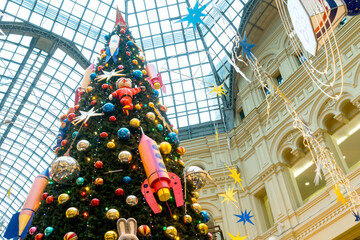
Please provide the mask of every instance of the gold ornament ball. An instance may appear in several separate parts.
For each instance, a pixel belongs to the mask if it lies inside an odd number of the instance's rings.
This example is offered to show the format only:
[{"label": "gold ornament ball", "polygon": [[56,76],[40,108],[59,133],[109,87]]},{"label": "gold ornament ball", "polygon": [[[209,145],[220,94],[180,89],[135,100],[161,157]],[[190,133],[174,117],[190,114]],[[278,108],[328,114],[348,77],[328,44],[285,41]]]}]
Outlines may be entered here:
[{"label": "gold ornament ball", "polygon": [[201,205],[197,203],[195,203],[191,205],[191,208],[195,213],[200,214],[201,210]]},{"label": "gold ornament ball", "polygon": [[132,154],[130,152],[126,151],[123,151],[119,153],[118,158],[121,163],[131,163],[132,158]]},{"label": "gold ornament ball", "polygon": [[172,226],[168,226],[165,231],[166,236],[170,238],[171,239],[175,239],[177,235],[177,230],[176,228]]},{"label": "gold ornament ball", "polygon": [[172,148],[170,143],[166,142],[162,142],[160,145],[160,148],[159,148],[161,152],[161,153],[165,154],[169,154],[170,153]]},{"label": "gold ornament ball", "polygon": [[178,136],[179,132],[178,129],[174,128],[173,127],[173,132],[175,132]]},{"label": "gold ornament ball", "polygon": [[183,220],[184,223],[186,224],[190,224],[192,221],[192,217],[189,215],[184,215]]},{"label": "gold ornament ball", "polygon": [[153,84],[155,89],[158,90],[161,88],[161,84],[158,82],[156,82]]},{"label": "gold ornament ball", "polygon": [[61,204],[62,204],[68,201],[69,199],[69,195],[65,193],[61,194],[60,194],[58,198],[58,203]]},{"label": "gold ornament ball", "polygon": [[92,91],[94,89],[90,86],[89,85],[86,89],[86,93],[88,93]]},{"label": "gold ornament ball", "polygon": [[149,112],[146,114],[146,118],[151,121],[155,121],[155,117],[156,118],[154,113],[153,112]]},{"label": "gold ornament ball", "polygon": [[185,170],[187,180],[192,184],[195,190],[199,190],[203,188],[206,185],[207,175],[206,171],[201,168],[197,166],[190,166]]},{"label": "gold ornament ball", "polygon": [[118,238],[118,234],[114,231],[107,231],[104,236],[104,239],[107,240],[117,240]]},{"label": "gold ornament ball", "polygon": [[73,218],[79,215],[79,211],[78,209],[74,207],[71,207],[67,209],[66,212],[66,218]]},{"label": "gold ornament ball", "polygon": [[199,193],[197,192],[192,192],[192,196],[198,200],[199,198]]},{"label": "gold ornament ball", "polygon": [[201,223],[197,225],[197,228],[199,232],[203,235],[206,235],[208,232],[208,227],[205,223]]},{"label": "gold ornament ball", "polygon": [[191,202],[193,203],[197,203],[198,200],[197,199],[193,197],[192,199],[191,197]]},{"label": "gold ornament ball", "polygon": [[136,104],[135,107],[135,109],[140,110],[142,109],[140,108],[142,108],[140,104]]},{"label": "gold ornament ball", "polygon": [[143,75],[146,76],[147,75],[147,71],[146,70],[142,70]]},{"label": "gold ornament ball", "polygon": [[154,103],[152,102],[150,102],[148,103],[149,107],[153,107],[152,108],[154,107]]},{"label": "gold ornament ball", "polygon": [[133,60],[132,62],[134,65],[138,65],[138,61],[137,60]]},{"label": "gold ornament ball", "polygon": [[113,142],[108,142],[107,144],[107,148],[111,149],[115,148],[115,143]]},{"label": "gold ornament ball", "polygon": [[109,209],[106,214],[106,217],[110,220],[117,220],[119,217],[119,211],[115,209]]},{"label": "gold ornament ball", "polygon": [[136,118],[134,118],[130,120],[130,126],[134,128],[138,128],[140,125],[140,120]]},{"label": "gold ornament ball", "polygon": [[162,212],[163,209],[161,205],[159,203],[158,205],[161,212]]},{"label": "gold ornament ball", "polygon": [[90,146],[90,145],[89,141],[85,140],[80,140],[77,144],[77,150],[80,151],[86,151]]},{"label": "gold ornament ball", "polygon": [[126,199],[126,203],[131,206],[134,206],[138,204],[138,199],[137,197],[133,195],[129,195]]}]

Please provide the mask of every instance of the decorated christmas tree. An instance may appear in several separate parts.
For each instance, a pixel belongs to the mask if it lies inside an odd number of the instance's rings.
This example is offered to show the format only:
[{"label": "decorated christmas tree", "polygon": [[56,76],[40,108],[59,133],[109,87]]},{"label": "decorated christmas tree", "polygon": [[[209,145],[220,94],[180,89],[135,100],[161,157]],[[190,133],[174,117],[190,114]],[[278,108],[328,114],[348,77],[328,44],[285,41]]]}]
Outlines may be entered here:
[{"label": "decorated christmas tree", "polygon": [[55,149],[57,157],[49,168],[36,178],[21,212],[13,217],[6,232],[7,237],[19,236],[23,239],[82,239],[86,240],[113,239],[208,239],[213,238],[207,231],[206,223],[210,218],[197,202],[199,195],[195,190],[204,183],[202,176],[197,177],[197,169],[193,167],[185,185],[184,165],[180,157],[186,152],[179,144],[177,130],[172,127],[166,116],[167,107],[159,102],[159,92],[163,86],[161,79],[154,66],[146,62],[143,52],[136,44],[119,11],[117,11],[117,20],[113,31],[104,37],[107,43],[100,53],[97,64],[92,66],[86,71],[76,104],[67,114],[60,117],[61,125]]}]

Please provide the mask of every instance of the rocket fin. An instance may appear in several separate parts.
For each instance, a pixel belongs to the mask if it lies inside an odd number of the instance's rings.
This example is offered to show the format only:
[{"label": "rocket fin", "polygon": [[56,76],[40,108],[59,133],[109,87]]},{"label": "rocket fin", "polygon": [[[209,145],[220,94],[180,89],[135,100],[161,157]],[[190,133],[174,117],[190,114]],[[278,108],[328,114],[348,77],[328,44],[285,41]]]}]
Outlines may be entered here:
[{"label": "rocket fin", "polygon": [[157,202],[154,196],[154,191],[150,186],[148,182],[148,179],[146,179],[142,185],[141,190],[141,191],[143,194],[146,201],[152,210],[155,214],[160,213],[161,211]]},{"label": "rocket fin", "polygon": [[8,239],[17,238],[19,234],[19,216],[20,212],[14,213],[9,223],[4,235],[4,238]]},{"label": "rocket fin", "polygon": [[110,49],[108,46],[106,49],[106,53],[107,55],[105,60],[105,64],[106,63],[110,60],[112,56],[110,50]]},{"label": "rocket fin", "polygon": [[176,174],[169,172],[168,173],[168,174],[171,180],[170,185],[170,186],[173,190],[175,198],[175,200],[177,207],[183,206],[184,205],[183,192],[181,184],[181,180],[180,179]]},{"label": "rocket fin", "polygon": [[29,228],[30,228],[34,215],[33,213],[32,215],[23,231],[21,234],[21,239],[24,239],[26,236]]}]

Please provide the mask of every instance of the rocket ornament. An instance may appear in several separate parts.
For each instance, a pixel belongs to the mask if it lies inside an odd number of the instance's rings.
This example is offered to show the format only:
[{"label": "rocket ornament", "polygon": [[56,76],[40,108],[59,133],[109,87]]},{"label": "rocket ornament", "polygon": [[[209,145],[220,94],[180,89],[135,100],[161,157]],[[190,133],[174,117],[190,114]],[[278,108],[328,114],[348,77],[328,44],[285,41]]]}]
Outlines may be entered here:
[{"label": "rocket ornament", "polygon": [[49,179],[49,167],[36,177],[31,187],[28,195],[22,208],[20,212],[14,214],[11,219],[9,223],[8,227],[4,235],[5,238],[10,239],[19,237],[23,240],[26,236],[27,230],[31,224],[32,219],[34,214],[37,210],[40,204],[41,198],[44,191],[48,183]]},{"label": "rocket ornament", "polygon": [[114,34],[110,39],[109,45],[106,49],[106,53],[107,55],[105,60],[105,64],[106,63],[112,58],[115,63],[117,62],[117,56],[119,52],[119,48],[120,38],[118,35]]},{"label": "rocket ornament", "polygon": [[156,193],[160,201],[165,201],[169,200],[170,196],[170,188],[174,189],[173,190],[176,204],[177,208],[184,205],[183,192],[180,178],[175,174],[167,171],[161,155],[159,150],[155,141],[144,134],[143,133],[141,140],[139,144],[139,151],[147,177],[147,178],[142,185],[141,190],[143,194],[145,199],[154,213],[156,214],[161,212],[160,208],[153,194]]},{"label": "rocket ornament", "polygon": [[148,79],[148,81],[154,89],[158,90],[161,88],[164,93],[166,93],[166,88],[162,81],[162,77],[160,72],[159,74],[156,68],[153,64],[149,64],[146,66],[146,70],[148,75],[147,81]]}]

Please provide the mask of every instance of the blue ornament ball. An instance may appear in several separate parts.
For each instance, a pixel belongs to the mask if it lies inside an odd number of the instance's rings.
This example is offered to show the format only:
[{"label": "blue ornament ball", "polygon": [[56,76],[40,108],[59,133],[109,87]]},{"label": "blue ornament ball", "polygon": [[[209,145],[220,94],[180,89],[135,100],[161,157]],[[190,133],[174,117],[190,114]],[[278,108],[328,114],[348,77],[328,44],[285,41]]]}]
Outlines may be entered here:
[{"label": "blue ornament ball", "polygon": [[84,182],[84,178],[82,177],[78,177],[76,180],[76,184],[78,185],[82,185]]},{"label": "blue ornament ball", "polygon": [[53,227],[47,227],[44,231],[44,235],[47,236],[51,235],[53,233],[54,229]]},{"label": "blue ornament ball", "polygon": [[170,134],[169,132],[168,138],[169,136],[169,141],[172,143],[178,144],[179,142],[179,140],[177,134],[175,132],[171,132]]},{"label": "blue ornament ball", "polygon": [[200,213],[203,217],[205,223],[209,222],[210,220],[210,214],[206,211],[201,211]]},{"label": "blue ornament ball", "polygon": [[130,130],[127,128],[120,128],[117,133],[119,139],[122,140],[128,140],[130,137]]},{"label": "blue ornament ball", "polygon": [[140,79],[144,76],[143,75],[142,71],[138,70],[134,70],[136,71],[133,71],[133,77],[137,80],[142,80]]},{"label": "blue ornament ball", "polygon": [[79,136],[77,131],[76,131],[72,133],[72,137],[74,138],[78,135]]},{"label": "blue ornament ball", "polygon": [[159,131],[163,131],[163,125],[159,124],[158,123],[157,127]]},{"label": "blue ornament ball", "polygon": [[129,40],[127,43],[128,48],[129,47],[133,47],[134,45],[134,43],[133,42]]},{"label": "blue ornament ball", "polygon": [[106,103],[103,107],[103,112],[109,114],[114,112],[115,108],[114,104],[110,103]]},{"label": "blue ornament ball", "polygon": [[158,90],[154,90],[154,94],[157,98],[159,95],[159,91]]},{"label": "blue ornament ball", "polygon": [[97,74],[96,73],[92,73],[90,74],[90,78],[93,82],[97,76]]},{"label": "blue ornament ball", "polygon": [[129,176],[125,176],[123,179],[124,182],[126,183],[130,183],[131,182],[131,178]]},{"label": "blue ornament ball", "polygon": [[109,41],[110,37],[109,35],[105,35],[104,37],[106,41]]}]

